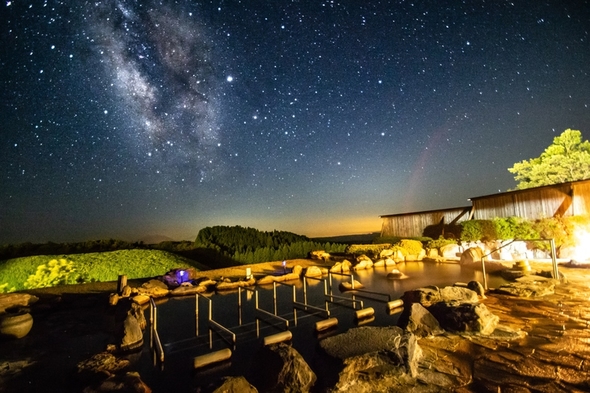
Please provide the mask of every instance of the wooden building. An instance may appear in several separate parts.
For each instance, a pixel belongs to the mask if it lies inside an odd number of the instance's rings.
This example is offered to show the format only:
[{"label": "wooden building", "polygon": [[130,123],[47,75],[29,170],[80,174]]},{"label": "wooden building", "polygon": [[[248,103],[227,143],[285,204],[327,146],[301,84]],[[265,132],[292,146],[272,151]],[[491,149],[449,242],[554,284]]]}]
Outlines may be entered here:
[{"label": "wooden building", "polygon": [[381,216],[382,220],[382,225],[381,236],[395,236],[404,238],[426,236],[433,238],[437,238],[447,230],[454,232],[453,228],[458,225],[461,221],[468,219],[471,206],[408,213],[385,215]]},{"label": "wooden building", "polygon": [[519,190],[472,198],[472,219],[492,219],[496,217],[508,217],[515,216],[531,220],[548,217],[560,216],[564,217],[569,216],[590,214],[590,180],[583,180],[570,182]]},{"label": "wooden building", "polygon": [[470,198],[472,206],[436,210],[397,214],[383,215],[381,236],[413,237],[426,236],[437,239],[441,234],[450,232],[455,233],[456,227],[460,222],[470,219],[492,219],[496,217],[510,217],[515,216],[531,220],[548,217],[582,215],[590,214],[590,180],[577,181],[557,184]]}]

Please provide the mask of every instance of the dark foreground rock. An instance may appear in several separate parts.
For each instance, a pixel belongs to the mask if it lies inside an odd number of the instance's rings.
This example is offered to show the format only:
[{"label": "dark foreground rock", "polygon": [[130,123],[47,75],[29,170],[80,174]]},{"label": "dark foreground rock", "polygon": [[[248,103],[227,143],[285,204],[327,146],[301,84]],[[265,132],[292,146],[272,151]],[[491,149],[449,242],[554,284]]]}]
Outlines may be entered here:
[{"label": "dark foreground rock", "polygon": [[309,391],[314,385],[317,379],[316,375],[298,352],[290,346],[282,343],[261,348],[254,359],[252,369],[248,378],[259,391],[264,392],[304,393]]},{"label": "dark foreground rock", "polygon": [[349,330],[345,333],[324,339],[320,343],[321,348],[329,355],[341,361],[342,367],[338,374],[338,380],[332,391],[337,392],[369,392],[392,391],[387,389],[403,385],[418,375],[418,363],[422,355],[422,351],[417,343],[416,337],[411,333],[405,332],[399,327],[360,327]]}]

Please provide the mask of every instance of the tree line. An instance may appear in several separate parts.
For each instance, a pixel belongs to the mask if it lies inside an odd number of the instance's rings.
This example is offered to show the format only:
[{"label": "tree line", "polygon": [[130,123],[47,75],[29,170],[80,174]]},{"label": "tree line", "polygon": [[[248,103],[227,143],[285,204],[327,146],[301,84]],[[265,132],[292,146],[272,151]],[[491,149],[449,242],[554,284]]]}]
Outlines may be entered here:
[{"label": "tree line", "polygon": [[113,251],[129,249],[154,249],[168,251],[188,258],[212,267],[229,266],[241,263],[245,264],[307,257],[310,251],[319,250],[324,250],[328,252],[343,252],[347,245],[343,244],[326,242],[325,243],[315,242],[305,236],[283,231],[264,232],[253,228],[246,228],[239,226],[215,226],[201,229],[194,242],[190,241],[166,241],[156,244],[145,244],[141,242],[130,242],[114,239],[92,240],[84,242],[70,243],[55,243],[51,242],[39,244],[29,243],[0,245],[0,261],[14,258],[39,255],[62,255]]}]

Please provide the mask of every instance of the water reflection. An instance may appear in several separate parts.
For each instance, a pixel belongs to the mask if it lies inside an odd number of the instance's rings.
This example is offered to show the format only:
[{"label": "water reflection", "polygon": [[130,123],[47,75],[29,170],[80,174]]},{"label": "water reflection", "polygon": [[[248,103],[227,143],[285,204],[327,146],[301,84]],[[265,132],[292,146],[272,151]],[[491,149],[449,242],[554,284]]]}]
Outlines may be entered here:
[{"label": "water reflection", "polygon": [[[399,280],[388,279],[387,275],[394,267],[370,269],[353,273],[354,279],[362,283],[368,291],[376,292],[380,295],[359,292],[353,293],[342,293],[338,288],[341,282],[351,282],[350,276],[333,275],[331,288],[326,282],[312,279],[291,282],[287,285],[269,285],[257,287],[259,308],[287,320],[293,334],[292,345],[308,361],[315,358],[318,338],[343,332],[353,327],[362,325],[381,326],[396,325],[399,314],[388,309],[387,302],[401,297],[406,291],[429,285],[443,286],[483,279],[481,271],[463,268],[456,264],[440,264],[416,262],[408,262],[395,266],[408,278]],[[147,363],[150,367],[146,372],[150,380],[146,382],[157,390],[170,390],[173,386],[182,391],[195,386],[191,377],[195,372],[191,367],[192,357],[228,347],[227,343],[216,334],[209,331],[207,322],[209,301],[202,298],[199,304],[199,316],[195,319],[195,297],[175,298],[158,306],[158,331],[165,347],[166,359],[164,370],[155,372],[151,362]],[[211,314],[214,320],[236,334],[237,341],[232,356],[230,368],[221,374],[209,370],[204,374],[199,371],[199,385],[224,375],[247,374],[252,357],[260,346],[262,338],[282,331],[285,327],[270,318],[257,319],[262,314],[255,310],[255,293],[245,290],[241,295],[241,308],[238,299],[238,291],[229,291],[222,294],[210,294],[212,307]],[[338,319],[338,326],[328,332],[317,333],[314,329],[315,322],[327,318],[325,314],[310,308],[307,312],[293,307],[293,290],[297,301],[328,310],[331,316]],[[366,307],[374,308],[375,314],[363,320],[355,320],[355,313],[360,302]],[[324,294],[326,288],[334,295],[345,297],[350,301],[335,300],[329,303]],[[505,282],[501,277],[488,276],[489,287],[498,286]],[[194,336],[198,327],[198,337]]]}]

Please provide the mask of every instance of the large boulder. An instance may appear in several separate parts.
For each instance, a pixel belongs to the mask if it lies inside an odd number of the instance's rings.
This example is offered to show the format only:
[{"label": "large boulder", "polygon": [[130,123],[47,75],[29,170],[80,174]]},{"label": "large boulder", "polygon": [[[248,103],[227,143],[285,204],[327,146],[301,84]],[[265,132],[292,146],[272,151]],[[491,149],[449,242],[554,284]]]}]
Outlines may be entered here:
[{"label": "large boulder", "polygon": [[258,393],[258,390],[252,385],[242,376],[231,376],[227,377],[224,377],[211,393]]},{"label": "large boulder", "polygon": [[459,304],[455,304],[444,302],[440,302],[433,305],[428,309],[444,329],[456,332],[467,332],[478,333],[484,335],[490,335],[495,329],[499,322],[499,317],[491,313],[484,304],[465,303]]},{"label": "large boulder", "polygon": [[361,327],[351,329],[345,333],[326,338],[319,343],[321,347],[330,357],[341,360],[341,369],[338,373],[338,382],[332,391],[336,392],[381,392],[395,391],[394,387],[399,386],[402,382],[417,376],[419,363],[422,356],[422,351],[418,344],[415,336],[397,327]]},{"label": "large boulder", "polygon": [[256,283],[256,279],[253,277],[248,280],[228,281],[230,282],[221,281],[217,283],[216,287],[215,287],[217,291],[232,290],[239,288],[254,286]]},{"label": "large boulder", "polygon": [[457,259],[461,254],[462,253],[462,249],[459,245],[455,244],[447,244],[449,245],[442,246],[440,249],[440,256],[441,256],[446,259]]},{"label": "large boulder", "polygon": [[184,283],[178,287],[171,290],[170,293],[171,296],[185,296],[192,295],[205,292],[209,289],[204,285],[193,285],[189,283]]},{"label": "large boulder", "polygon": [[418,337],[425,337],[444,333],[444,331],[441,327],[437,319],[424,307],[419,303],[414,303],[405,308],[398,321],[398,326],[407,331],[412,333]]},{"label": "large boulder", "polygon": [[555,285],[557,281],[540,276],[530,275],[517,279],[516,283],[504,284],[495,290],[497,293],[506,294],[519,297],[537,297],[554,294]]},{"label": "large boulder", "polygon": [[463,265],[470,265],[476,263],[481,263],[482,257],[483,259],[484,254],[483,250],[479,247],[471,247],[462,253],[460,259],[460,264]]},{"label": "large boulder", "polygon": [[305,276],[306,277],[322,277],[323,273],[319,266],[310,266],[306,269]]},{"label": "large boulder", "polygon": [[123,330],[122,337],[120,345],[121,350],[126,351],[130,351],[138,349],[143,346],[143,333],[140,322],[133,314],[129,314],[126,318],[123,324]]},{"label": "large boulder", "polygon": [[352,267],[352,263],[347,260],[345,260],[341,262],[336,262],[330,269],[329,271],[333,273],[349,273]]},{"label": "large boulder", "polygon": [[317,379],[316,375],[302,357],[295,349],[288,345],[283,343],[273,345],[261,348],[252,363],[253,367],[250,371],[249,379],[252,383],[260,391],[268,392],[301,393],[309,392],[315,383]]},{"label": "large boulder", "polygon": [[8,308],[23,307],[27,307],[39,300],[37,297],[29,294],[23,293],[9,293],[7,294],[0,294],[0,313],[4,312]]},{"label": "large boulder", "polygon": [[147,282],[143,283],[137,290],[138,294],[142,295],[146,295],[155,298],[159,298],[167,296],[169,294],[169,290],[167,285],[161,281],[154,279],[152,279]]},{"label": "large boulder", "polygon": [[454,304],[467,303],[477,303],[479,300],[476,292],[470,289],[461,287],[450,286],[440,289],[434,286],[429,286],[405,292],[402,297],[405,304],[418,303],[427,308],[439,302],[446,302]]},{"label": "large boulder", "polygon": [[109,392],[142,393],[150,393],[153,391],[145,383],[137,372],[128,372],[121,375],[112,375],[98,384],[89,386],[84,389],[82,393],[105,393]]},{"label": "large boulder", "polygon": [[94,379],[96,378],[101,379],[106,376],[106,377],[111,376],[120,371],[128,367],[130,363],[130,361],[126,359],[118,358],[110,352],[102,352],[92,356],[88,359],[82,361],[77,364],[77,372],[82,379]]}]

